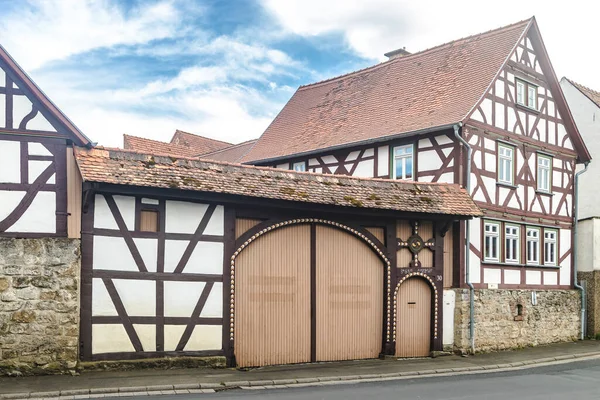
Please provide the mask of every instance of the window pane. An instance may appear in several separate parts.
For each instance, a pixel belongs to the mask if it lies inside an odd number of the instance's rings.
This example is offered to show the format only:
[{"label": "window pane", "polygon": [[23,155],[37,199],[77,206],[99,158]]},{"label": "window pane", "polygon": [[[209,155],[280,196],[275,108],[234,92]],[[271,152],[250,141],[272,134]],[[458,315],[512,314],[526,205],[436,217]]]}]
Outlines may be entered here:
[{"label": "window pane", "polygon": [[403,173],[404,169],[403,166],[404,160],[403,158],[402,158],[395,159],[395,161],[396,166],[395,167],[395,173],[396,179],[403,179]]},{"label": "window pane", "polygon": [[517,81],[517,103],[520,104],[524,104],[524,83],[519,81]]},{"label": "window pane", "polygon": [[534,108],[536,107],[536,94],[537,88],[533,86],[529,86],[528,89],[528,106]]},{"label": "window pane", "polygon": [[410,156],[406,158],[406,170],[405,175],[406,173],[406,178],[412,178],[412,156]]}]

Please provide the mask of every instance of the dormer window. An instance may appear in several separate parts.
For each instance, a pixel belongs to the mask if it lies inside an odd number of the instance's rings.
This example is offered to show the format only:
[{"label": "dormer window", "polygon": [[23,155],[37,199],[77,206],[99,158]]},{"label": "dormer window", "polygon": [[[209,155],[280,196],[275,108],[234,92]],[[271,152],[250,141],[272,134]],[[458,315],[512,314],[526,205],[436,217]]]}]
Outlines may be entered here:
[{"label": "dormer window", "polygon": [[537,96],[538,90],[537,86],[528,82],[523,80],[517,79],[516,82],[516,100],[517,104],[533,109],[537,110]]},{"label": "dormer window", "polygon": [[409,180],[413,179],[413,146],[411,143],[410,145],[398,146],[393,148],[392,161],[392,178],[394,179]]},{"label": "dormer window", "polygon": [[306,163],[304,162],[295,162],[297,163],[293,163],[293,170],[299,172],[305,172],[306,170]]}]

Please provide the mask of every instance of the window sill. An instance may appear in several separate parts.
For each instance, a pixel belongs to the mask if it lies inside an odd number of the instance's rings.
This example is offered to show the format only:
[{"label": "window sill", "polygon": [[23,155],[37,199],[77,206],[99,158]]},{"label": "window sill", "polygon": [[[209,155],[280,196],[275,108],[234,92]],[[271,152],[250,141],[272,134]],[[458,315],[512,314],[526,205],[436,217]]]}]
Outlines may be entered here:
[{"label": "window sill", "polygon": [[506,263],[491,261],[486,261],[482,261],[482,265],[487,266],[513,267],[523,268],[544,269],[544,270],[551,269],[555,269],[557,270],[561,268],[560,266],[552,265],[541,265],[533,264],[511,263]]},{"label": "window sill", "polygon": [[535,193],[538,194],[552,197],[552,196],[556,195],[552,192],[548,192],[540,190],[536,190]]},{"label": "window sill", "polygon": [[512,189],[516,189],[519,187],[514,185],[502,182],[496,182],[496,185],[499,186],[506,187]]},{"label": "window sill", "polygon": [[530,107],[529,106],[517,103],[515,103],[515,106],[519,109],[520,109],[536,114],[540,114],[540,112],[538,109]]}]

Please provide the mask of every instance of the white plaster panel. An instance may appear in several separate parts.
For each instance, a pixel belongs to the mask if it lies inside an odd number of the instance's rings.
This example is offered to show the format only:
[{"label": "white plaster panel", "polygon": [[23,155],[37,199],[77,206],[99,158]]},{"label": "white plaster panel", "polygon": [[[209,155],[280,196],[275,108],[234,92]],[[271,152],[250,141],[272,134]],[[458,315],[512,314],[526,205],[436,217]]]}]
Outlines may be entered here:
[{"label": "white plaster panel", "polygon": [[437,182],[448,183],[454,183],[454,174],[450,172],[448,172],[441,175]]},{"label": "white plaster panel", "polygon": [[500,187],[498,188],[499,192],[498,195],[499,203],[497,204],[504,204],[506,198],[510,192],[510,190],[506,188],[502,187]]},{"label": "white plaster panel", "polygon": [[[479,187],[480,188],[476,188],[473,184],[472,187],[471,191],[472,191],[471,195],[475,201],[482,201],[482,202],[486,201],[486,199],[483,193],[483,188]],[[471,173],[471,178],[473,183],[476,178],[475,179],[475,174]]]},{"label": "white plaster panel", "polygon": [[0,191],[0,221],[4,220],[17,206],[23,198],[27,192],[21,191]]},{"label": "white plaster panel", "polygon": [[0,140],[0,183],[21,183],[20,174],[21,167],[20,166],[20,142],[12,141]]},{"label": "white plaster panel", "polygon": [[26,96],[22,95],[14,95],[13,98],[13,126],[18,127],[20,123],[26,115],[27,116],[31,112],[32,108],[32,103]]},{"label": "white plaster panel", "polygon": [[488,124],[491,124],[492,120],[493,104],[491,99],[487,98],[485,98],[481,104],[481,108],[483,111]]},{"label": "white plaster panel", "polygon": [[[32,160],[28,162],[28,183],[32,184],[51,163],[51,161]],[[48,184],[55,184],[55,174],[53,174],[47,181]]]},{"label": "white plaster panel", "polygon": [[320,168],[315,168],[314,172],[319,173],[323,173],[323,168],[319,167]]},{"label": "white plaster panel", "polygon": [[358,165],[353,174],[353,176],[358,177],[373,177],[374,175],[374,160],[372,159],[370,160],[362,161],[358,163]]},{"label": "white plaster panel", "polygon": [[[481,261],[479,257],[471,251],[469,251],[469,261],[470,279],[472,283],[480,283],[481,279]],[[470,243],[476,250],[481,250],[481,218],[474,218],[470,223]]]},{"label": "white plaster panel", "polygon": [[500,284],[501,282],[501,270],[497,269],[483,268],[484,279],[484,283],[491,284]]},{"label": "white plaster panel", "polygon": [[471,117],[471,119],[481,122],[484,122],[484,119],[482,113],[478,110],[480,109],[476,109],[473,113]]},{"label": "white plaster panel", "polygon": [[345,169],[349,172],[349,170],[350,172],[353,166],[353,163],[347,163],[345,164],[344,165]]},{"label": "white plaster panel", "polygon": [[536,72],[541,73],[539,74],[543,74],[543,71],[542,70],[539,62],[535,62],[535,68]]},{"label": "white plaster panel", "polygon": [[510,81],[510,85],[514,87],[513,81],[514,82],[515,80],[515,75],[513,73],[509,72],[507,72],[507,79],[509,83]]},{"label": "white plaster panel", "polygon": [[505,129],[505,120],[504,109],[504,105],[500,103],[495,103],[495,126],[501,129]]},{"label": "white plaster panel", "polygon": [[223,313],[223,284],[220,282],[216,282],[213,287],[210,293],[206,303],[200,315],[202,317],[222,317]]},{"label": "white plaster panel", "polygon": [[383,175],[388,175],[389,173],[390,160],[389,153],[389,146],[382,146],[377,149],[378,153],[378,173],[380,176]]},{"label": "white plaster panel", "polygon": [[208,235],[212,235],[223,236],[224,234],[224,206],[218,205],[215,209],[211,218],[204,231],[204,234]]},{"label": "white plaster panel", "polygon": [[442,166],[442,161],[435,150],[429,150],[425,151],[420,151],[418,157],[418,166],[417,170],[421,172],[428,171],[435,171],[439,170]]},{"label": "white plaster panel", "polygon": [[533,128],[535,121],[536,117],[528,113],[526,117],[528,121],[528,125],[530,132],[529,132],[530,134],[533,129]]},{"label": "white plaster panel", "polygon": [[486,138],[484,138],[484,145],[485,149],[493,151],[497,150],[496,149],[496,142],[493,140]]},{"label": "white plaster panel", "polygon": [[164,325],[164,351],[175,351],[176,348],[185,330],[186,326],[184,325]]},{"label": "white plaster panel", "polygon": [[338,161],[335,156],[329,155],[328,155],[321,157],[321,159],[325,164],[333,164],[338,163]]},{"label": "white plaster panel", "polygon": [[157,272],[157,251],[158,240],[149,238],[135,238],[133,240],[148,271],[151,272]]},{"label": "white plaster panel", "polygon": [[492,201],[495,199],[497,186],[496,188],[496,180],[493,178],[482,176],[482,180],[484,184],[488,194],[492,200]]},{"label": "white plaster panel", "polygon": [[123,326],[119,324],[94,324],[92,327],[92,354],[121,352],[134,352],[135,350]]},{"label": "white plaster panel", "polygon": [[523,196],[522,197],[523,189],[521,188],[517,188],[517,193],[513,196],[511,198],[508,204],[508,207],[519,209],[522,207],[519,204],[518,200],[520,200]]},{"label": "white plaster panel", "polygon": [[123,219],[129,231],[133,231],[135,228],[135,198],[131,196],[123,196],[115,195],[113,197]]},{"label": "white plaster panel", "polygon": [[164,282],[164,310],[165,316],[172,317],[190,317],[197,304],[206,283],[202,282],[172,281],[174,282]]},{"label": "white plaster panel", "polygon": [[418,145],[418,149],[432,147],[433,145],[430,139],[426,138],[424,139],[419,140]]},{"label": "white plaster panel", "polygon": [[[0,94],[0,127],[6,127],[6,112],[5,114],[6,108],[6,97],[4,94]],[[0,82],[4,82],[4,78],[0,77]],[[3,71],[0,71],[0,74],[3,74]]]},{"label": "white plaster panel", "polygon": [[277,169],[283,169],[288,170],[290,167],[289,163],[282,163],[284,164],[279,164],[274,167]]},{"label": "white plaster panel", "polygon": [[518,59],[521,60],[522,58],[523,49],[521,47],[517,47],[516,51]]},{"label": "white plaster panel", "polygon": [[525,123],[527,117],[525,112],[519,110],[518,113],[519,117],[519,121],[520,121],[523,127],[522,129],[518,124],[515,130],[515,133],[525,134],[526,133],[522,130],[526,128]]},{"label": "white plaster panel", "polygon": [[93,269],[98,269],[124,271],[139,271],[139,270],[123,238],[118,237],[94,236],[93,243]]},{"label": "white plaster panel", "polygon": [[429,183],[427,182],[432,182],[433,178],[433,176],[422,176],[424,177],[419,177],[418,181],[420,182]]},{"label": "white plaster panel", "polygon": [[531,211],[541,213],[542,211],[541,205],[538,199],[534,199],[531,207]]},{"label": "white plaster panel", "polygon": [[[199,242],[192,253],[182,273],[215,274],[222,274],[223,270],[224,244],[216,242]],[[180,258],[188,244],[185,242],[167,241],[176,247],[175,254],[182,254],[178,257]],[[170,272],[174,270],[179,260],[172,260],[169,256],[169,267],[167,270],[167,263],[165,260],[165,271]],[[186,245],[182,247],[182,243]],[[172,247],[167,247],[168,249]]]},{"label": "white plaster panel", "polygon": [[156,316],[156,282],[152,280],[137,280],[113,279],[113,282],[128,316]]},{"label": "white plaster panel", "polygon": [[[452,153],[453,149],[451,148],[443,148],[445,149],[441,149],[443,154],[444,154],[445,157],[447,157]],[[454,161],[450,161],[451,164]]]},{"label": "white plaster panel", "polygon": [[557,285],[558,283],[558,273],[554,271],[545,271],[543,272],[544,280],[544,285]]},{"label": "white plaster panel", "polygon": [[94,213],[94,227],[104,229],[119,229],[114,218],[103,195],[98,194],[95,196]]},{"label": "white plaster panel", "polygon": [[481,279],[481,262],[479,258],[476,254],[471,251],[469,253],[470,259],[470,263],[469,267],[470,273],[470,279],[471,283],[480,283]]},{"label": "white plaster panel", "polygon": [[517,121],[516,112],[513,107],[509,107],[507,111],[507,130],[516,133],[517,127],[515,126]]},{"label": "white plaster panel", "polygon": [[354,151],[349,153],[345,160],[347,162],[353,161],[357,159],[360,152],[361,151]]},{"label": "white plaster panel", "polygon": [[550,207],[550,197],[546,196],[539,196],[541,197],[543,206],[546,213],[550,213],[551,212]]},{"label": "white plaster panel", "polygon": [[94,278],[92,282],[92,316],[118,316],[116,309],[103,281],[99,278]]},{"label": "white plaster panel", "polygon": [[443,345],[454,345],[454,323],[455,301],[456,293],[452,290],[444,290],[443,293]]},{"label": "white plaster panel", "polygon": [[505,270],[503,271],[504,275],[504,284],[521,284],[521,272],[516,270]]},{"label": "white plaster panel", "polygon": [[56,194],[53,192],[38,192],[31,204],[21,217],[11,227],[6,230],[8,232],[41,233],[56,233]]},{"label": "white plaster panel", "polygon": [[45,146],[40,143],[33,142],[29,142],[28,145],[28,153],[29,155],[42,156],[53,156],[53,155]]},{"label": "white plaster panel", "polygon": [[206,325],[197,325],[191,335],[183,351],[218,350],[222,349],[222,326]]},{"label": "white plaster panel", "polygon": [[133,326],[139,338],[142,345],[143,351],[156,351],[156,325],[148,325],[134,324]]},{"label": "white plaster panel", "polygon": [[159,200],[158,199],[146,198],[142,198],[141,201],[141,203],[146,204],[158,205],[159,204]]},{"label": "white plaster panel", "polygon": [[556,131],[556,124],[552,121],[548,121],[548,143],[551,144],[557,144],[556,141],[555,133]]},{"label": "white plaster panel", "polygon": [[496,173],[497,164],[496,157],[494,154],[486,153],[485,156],[485,161],[486,171],[490,171],[491,172]]},{"label": "white plaster panel", "polygon": [[317,159],[316,158],[312,158],[308,160],[308,165],[311,166],[315,166],[319,165],[319,163]]},{"label": "white plaster panel", "polygon": [[529,285],[540,285],[541,283],[541,271],[537,271],[527,270],[526,273],[526,284]]},{"label": "white plaster panel", "polygon": [[38,112],[36,116],[27,123],[26,128],[29,130],[47,131],[52,132],[56,132],[56,130],[48,120],[43,116],[41,112]]},{"label": "white plaster panel", "polygon": [[197,228],[208,207],[206,204],[200,204],[188,202],[172,201],[168,200],[166,203],[166,232],[171,233],[181,233],[194,234]]},{"label": "white plaster panel", "polygon": [[366,149],[364,153],[364,157],[370,157],[374,156],[374,150],[373,148],[370,148]]},{"label": "white plaster panel", "polygon": [[547,114],[550,116],[554,116],[555,114],[555,103],[551,100],[547,100]]},{"label": "white plaster panel", "polygon": [[504,99],[505,92],[504,91],[504,82],[499,80],[496,80],[495,83],[495,95],[500,98]]},{"label": "white plaster panel", "polygon": [[517,51],[513,52],[510,58],[512,61],[517,62],[517,57],[516,52]]},{"label": "white plaster panel", "polygon": [[472,158],[475,165],[477,169],[482,169],[482,153],[479,151],[474,151],[472,155]]},{"label": "white plaster panel", "polygon": [[448,144],[453,143],[453,140],[446,135],[438,135],[440,136],[436,136],[435,139],[437,141],[438,145],[444,145]]}]

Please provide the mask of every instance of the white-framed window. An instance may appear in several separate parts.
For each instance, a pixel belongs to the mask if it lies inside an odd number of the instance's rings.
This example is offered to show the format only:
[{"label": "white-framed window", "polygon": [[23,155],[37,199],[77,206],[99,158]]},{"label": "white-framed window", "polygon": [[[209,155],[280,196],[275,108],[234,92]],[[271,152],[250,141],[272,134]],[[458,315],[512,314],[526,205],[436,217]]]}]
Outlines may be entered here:
[{"label": "white-framed window", "polygon": [[557,230],[552,230],[544,229],[544,265],[551,265],[555,266],[557,263]]},{"label": "white-framed window", "polygon": [[541,191],[547,192],[551,192],[552,161],[552,157],[542,155],[538,155],[537,176],[537,189]]},{"label": "white-framed window", "polygon": [[484,261],[493,261],[498,262],[499,260],[500,230],[500,224],[493,222],[484,222]]},{"label": "white-framed window", "polygon": [[538,228],[527,227],[526,232],[526,244],[527,264],[533,264],[538,265],[540,264],[539,259],[540,248],[539,244],[540,240],[540,229]]},{"label": "white-framed window", "polygon": [[398,146],[393,148],[392,161],[392,179],[402,179],[406,180],[413,179],[413,146],[411,143],[410,145]]},{"label": "white-framed window", "polygon": [[293,170],[299,172],[305,172],[306,170],[306,163],[304,162],[295,162],[297,163],[293,163]]},{"label": "white-framed window", "polygon": [[504,250],[506,263],[519,263],[520,247],[520,227],[516,225],[510,225],[506,224],[505,227],[505,245]]},{"label": "white-framed window", "polygon": [[538,87],[531,83],[518,79],[516,79],[516,100],[517,104],[521,105],[537,110],[538,91]]},{"label": "white-framed window", "polygon": [[514,147],[500,143],[498,143],[498,182],[506,184],[513,185],[514,183]]}]

